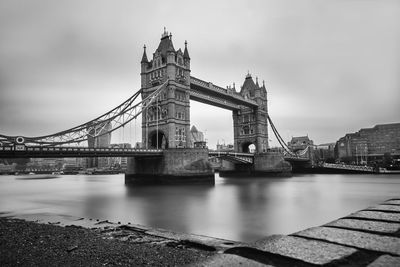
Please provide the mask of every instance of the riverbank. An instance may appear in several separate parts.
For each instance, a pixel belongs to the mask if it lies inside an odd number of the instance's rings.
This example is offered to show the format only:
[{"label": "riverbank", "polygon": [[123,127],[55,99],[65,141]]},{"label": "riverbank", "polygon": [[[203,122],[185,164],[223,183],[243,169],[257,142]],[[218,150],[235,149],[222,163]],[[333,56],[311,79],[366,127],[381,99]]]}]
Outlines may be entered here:
[{"label": "riverbank", "polygon": [[88,229],[78,226],[68,226],[64,227],[50,224],[43,224],[6,217],[1,217],[0,222],[0,266],[146,266],[178,266],[203,261],[217,252],[204,248],[195,248],[190,244],[166,238],[154,236],[130,229],[125,230],[121,227],[105,227],[93,229]]}]

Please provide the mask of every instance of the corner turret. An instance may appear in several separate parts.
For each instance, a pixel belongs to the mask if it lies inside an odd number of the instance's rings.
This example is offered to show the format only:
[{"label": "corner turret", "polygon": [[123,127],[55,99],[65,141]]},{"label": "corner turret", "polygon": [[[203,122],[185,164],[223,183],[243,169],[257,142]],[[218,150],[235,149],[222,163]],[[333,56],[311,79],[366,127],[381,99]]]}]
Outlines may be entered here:
[{"label": "corner turret", "polygon": [[143,46],[144,50],[142,58],[141,63],[149,63],[146,52],[146,45]]},{"label": "corner turret", "polygon": [[183,56],[185,60],[190,60],[190,58],[187,47],[187,42],[185,39],[185,46],[184,55]]}]

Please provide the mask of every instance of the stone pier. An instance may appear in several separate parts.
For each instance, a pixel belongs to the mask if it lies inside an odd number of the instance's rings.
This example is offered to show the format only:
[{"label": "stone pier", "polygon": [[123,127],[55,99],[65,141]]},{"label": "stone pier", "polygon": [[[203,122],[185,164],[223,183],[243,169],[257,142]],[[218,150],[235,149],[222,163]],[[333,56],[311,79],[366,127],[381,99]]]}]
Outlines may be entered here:
[{"label": "stone pier", "polygon": [[178,149],[168,149],[164,150],[163,155],[158,157],[133,157],[128,159],[128,168],[125,177],[125,184],[172,184],[176,183],[205,184],[214,184],[214,174],[210,164],[208,161],[208,149],[176,148]]},{"label": "stone pier", "polygon": [[289,176],[292,170],[290,162],[285,161],[281,153],[275,152],[268,152],[264,153],[259,153],[254,155],[254,164],[237,164],[223,160],[222,165],[219,173],[221,177],[246,176]]}]

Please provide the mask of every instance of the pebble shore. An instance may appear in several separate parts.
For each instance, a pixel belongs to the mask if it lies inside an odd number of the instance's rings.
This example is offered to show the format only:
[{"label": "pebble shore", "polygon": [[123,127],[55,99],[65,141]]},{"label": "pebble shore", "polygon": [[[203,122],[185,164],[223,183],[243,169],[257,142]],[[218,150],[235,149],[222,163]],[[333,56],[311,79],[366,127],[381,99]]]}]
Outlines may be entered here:
[{"label": "pebble shore", "polygon": [[139,232],[124,233],[121,229],[88,229],[77,226],[62,227],[57,225],[43,224],[6,217],[0,217],[0,266],[147,266],[180,266],[203,261],[217,252],[209,251],[191,247],[184,244],[166,239],[144,235]]}]

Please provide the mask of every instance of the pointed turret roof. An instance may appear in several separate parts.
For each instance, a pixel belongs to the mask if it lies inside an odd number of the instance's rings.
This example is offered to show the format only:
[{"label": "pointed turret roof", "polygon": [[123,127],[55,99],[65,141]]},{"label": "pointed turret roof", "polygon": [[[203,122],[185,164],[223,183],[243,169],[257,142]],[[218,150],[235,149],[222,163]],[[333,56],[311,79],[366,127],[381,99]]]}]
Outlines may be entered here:
[{"label": "pointed turret roof", "polygon": [[193,132],[198,132],[197,128],[193,125],[190,131]]},{"label": "pointed turret roof", "polygon": [[184,59],[190,59],[190,58],[187,47],[187,41],[185,41],[185,45],[184,56],[183,54]]},{"label": "pointed turret roof", "polygon": [[172,35],[168,35],[168,32],[167,32],[164,27],[164,32],[162,35],[160,43],[156,51],[157,51],[161,54],[162,58],[166,59],[167,53],[168,52],[175,52],[172,41]]},{"label": "pointed turret roof", "polygon": [[249,92],[250,96],[254,96],[254,92],[257,88],[258,89],[257,85],[255,84],[253,78],[252,80],[252,76],[248,73],[246,76],[245,80],[241,89],[241,93],[244,93],[245,91]]},{"label": "pointed turret roof", "polygon": [[148,63],[148,60],[146,52],[146,47],[144,44],[144,50],[142,58],[141,63]]},{"label": "pointed turret roof", "polygon": [[264,93],[266,94],[267,92],[265,85],[265,81],[263,79],[263,84],[261,88]]}]

